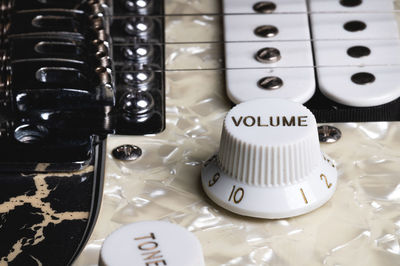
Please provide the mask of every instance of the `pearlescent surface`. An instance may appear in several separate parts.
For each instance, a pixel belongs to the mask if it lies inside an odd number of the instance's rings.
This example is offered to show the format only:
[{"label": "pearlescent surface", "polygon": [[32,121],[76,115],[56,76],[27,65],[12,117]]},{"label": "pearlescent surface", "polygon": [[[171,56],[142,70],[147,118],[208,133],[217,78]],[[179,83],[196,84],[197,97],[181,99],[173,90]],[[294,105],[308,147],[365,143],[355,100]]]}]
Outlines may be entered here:
[{"label": "pearlescent surface", "polygon": [[[106,236],[124,224],[146,220],[165,220],[181,225],[194,233],[202,244],[206,265],[210,266],[223,265],[227,266],[260,265],[341,265],[364,266],[399,265],[400,256],[400,123],[336,124],[344,135],[336,144],[322,145],[323,150],[338,164],[339,176],[337,191],[331,200],[321,208],[309,214],[287,220],[267,220],[246,218],[228,212],[212,203],[205,195],[200,186],[200,171],[203,163],[217,152],[223,119],[231,105],[225,94],[223,71],[179,71],[167,73],[167,130],[156,136],[134,137],[113,136],[108,139],[107,161],[103,203],[100,216],[91,239],[74,266],[97,265],[102,242]],[[168,69],[206,69],[220,67],[222,46],[214,44],[186,44],[179,46],[167,46],[167,56],[166,61]],[[211,16],[173,17],[167,19],[167,40],[174,41],[190,38],[194,40],[214,40],[220,36],[219,17]],[[187,13],[218,12],[220,7],[217,0],[168,0],[167,13]],[[111,150],[122,144],[133,144],[142,148],[143,156],[135,162],[124,163],[111,159]]]}]

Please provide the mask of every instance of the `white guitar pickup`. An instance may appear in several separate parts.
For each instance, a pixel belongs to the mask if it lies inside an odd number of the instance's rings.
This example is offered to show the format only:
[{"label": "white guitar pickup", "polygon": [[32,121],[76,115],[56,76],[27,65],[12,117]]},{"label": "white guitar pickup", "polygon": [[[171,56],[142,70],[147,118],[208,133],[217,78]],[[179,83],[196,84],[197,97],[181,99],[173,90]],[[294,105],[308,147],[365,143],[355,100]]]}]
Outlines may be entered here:
[{"label": "white guitar pickup", "polygon": [[378,39],[389,39],[398,38],[398,26],[394,14],[390,13],[345,13],[313,13],[311,15],[311,26],[314,39],[321,40],[355,39],[359,40]]},{"label": "white guitar pickup", "polygon": [[[296,40],[309,41],[310,34],[309,33],[309,24],[305,14],[274,14],[264,15],[253,14],[251,15],[227,15],[224,17],[225,27],[225,42],[250,41],[258,41],[269,40],[267,41]],[[257,35],[255,30],[264,25],[267,25],[271,27],[268,32],[270,37],[261,37]]]},{"label": "white guitar pickup", "polygon": [[329,98],[341,104],[356,107],[370,107],[388,103],[400,97],[400,66],[400,43],[398,33],[398,27],[394,11],[393,1],[389,0],[379,1],[332,1],[310,0],[313,39],[319,86],[322,93]]},{"label": "white guitar pickup", "polygon": [[[262,98],[273,98],[290,99],[295,102],[304,103],[314,95],[315,87],[314,72],[307,68],[272,68],[268,69],[234,69],[226,71],[227,84],[231,87],[227,90],[228,97],[235,103],[243,102],[251,99]],[[260,78],[266,77],[264,78],[270,77],[270,80],[264,80],[264,82],[269,82],[270,87],[276,86],[280,79],[284,82],[283,86],[278,89],[264,90],[259,87],[259,82]]]},{"label": "white guitar pickup", "polygon": [[351,40],[339,41],[335,40],[329,41],[317,41],[314,42],[314,46],[316,53],[317,61],[317,65],[321,68],[329,66],[356,66],[363,67],[376,65],[385,66],[395,65],[400,63],[400,40]]},{"label": "white guitar pickup", "polygon": [[[394,66],[390,67],[382,66],[370,66],[366,67],[333,67],[325,68],[323,67],[318,70],[319,80],[320,87],[324,95],[336,102],[349,106],[364,107],[368,107],[375,106],[390,102],[396,99],[400,96],[400,66]],[[360,85],[356,82],[368,84],[366,85]]]},{"label": "white guitar pickup", "polygon": [[[255,13],[254,6],[258,3],[263,2],[258,0],[223,0],[223,9],[225,14],[248,14]],[[278,1],[274,1],[268,2],[271,4],[270,7],[276,7],[274,8],[270,8],[270,13],[274,12],[277,13],[295,12],[302,13],[307,13],[307,6],[304,0],[280,0]]]},{"label": "white guitar pickup", "polygon": [[[227,94],[233,102],[238,103],[259,98],[283,98],[304,103],[312,97],[315,91],[315,76],[306,1],[302,0],[285,0],[273,3],[269,2],[264,6],[258,6],[261,1],[224,0],[224,12],[229,15],[224,16],[225,34],[225,59],[227,87]],[[274,14],[279,12],[292,14]]]},{"label": "white guitar pickup", "polygon": [[394,0],[333,0],[335,1],[329,0],[309,0],[311,12],[341,12],[345,13],[358,12],[371,12],[392,11],[394,7]]}]

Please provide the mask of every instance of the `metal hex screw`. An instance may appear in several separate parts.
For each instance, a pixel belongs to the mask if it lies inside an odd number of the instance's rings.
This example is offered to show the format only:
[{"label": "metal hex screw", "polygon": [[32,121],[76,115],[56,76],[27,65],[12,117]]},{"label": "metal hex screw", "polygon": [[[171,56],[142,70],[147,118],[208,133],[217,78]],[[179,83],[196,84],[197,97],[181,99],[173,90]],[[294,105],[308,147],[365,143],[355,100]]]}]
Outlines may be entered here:
[{"label": "metal hex screw", "polygon": [[150,93],[142,91],[133,91],[124,95],[121,99],[120,105],[123,111],[126,113],[134,115],[142,115],[150,113],[154,108],[155,102],[153,97]]},{"label": "metal hex screw", "polygon": [[152,31],[154,27],[153,22],[151,19],[140,17],[134,17],[126,20],[125,23],[124,29],[127,34],[134,36],[140,36],[144,37]]},{"label": "metal hex screw", "polygon": [[318,127],[318,133],[320,142],[325,143],[334,143],[338,141],[341,137],[342,135],[341,131],[337,128],[332,126],[324,125]]},{"label": "metal hex screw", "polygon": [[276,36],[279,32],[278,28],[272,25],[264,25],[257,27],[254,31],[255,35],[259,36],[257,37],[267,38],[271,38]]},{"label": "metal hex screw", "polygon": [[149,0],[126,0],[125,3],[125,8],[129,11],[134,11],[139,8],[146,8],[149,4]]},{"label": "metal hex screw", "polygon": [[254,11],[258,12],[259,13],[269,14],[274,12],[276,9],[276,4],[270,1],[263,1],[261,2],[257,2],[253,7]]},{"label": "metal hex screw", "polygon": [[278,77],[274,76],[270,76],[266,77],[263,77],[263,78],[259,80],[257,84],[259,88],[269,90],[275,90],[281,88],[283,85],[284,84],[282,79]]},{"label": "metal hex screw", "polygon": [[140,70],[141,71],[133,72],[128,72],[123,74],[123,80],[125,84],[130,85],[140,85],[147,84],[152,81],[154,77],[154,73],[150,71]]},{"label": "metal hex screw", "polygon": [[135,3],[133,3],[135,2],[131,0],[127,0],[126,2],[125,0],[125,8],[129,11],[134,11],[136,7]]},{"label": "metal hex screw", "polygon": [[268,47],[260,49],[258,52],[257,52],[255,57],[257,61],[261,62],[262,63],[274,63],[280,60],[281,59],[281,55],[279,50],[275,48]]},{"label": "metal hex screw", "polygon": [[134,161],[138,159],[142,155],[142,151],[138,146],[132,145],[126,145],[128,144],[119,146],[112,151],[112,154],[114,158],[119,160],[126,161]]},{"label": "metal hex screw", "polygon": [[139,46],[134,46],[122,47],[121,51],[125,59],[135,61],[142,63],[146,63],[150,60],[152,59],[154,51],[152,46],[150,45],[137,45]]}]

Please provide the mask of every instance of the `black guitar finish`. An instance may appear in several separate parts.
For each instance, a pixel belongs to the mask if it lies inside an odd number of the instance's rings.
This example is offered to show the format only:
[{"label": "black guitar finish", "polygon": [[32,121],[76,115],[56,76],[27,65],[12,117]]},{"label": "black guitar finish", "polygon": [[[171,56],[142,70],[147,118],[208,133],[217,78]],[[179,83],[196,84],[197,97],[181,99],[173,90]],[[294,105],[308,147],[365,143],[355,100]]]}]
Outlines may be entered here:
[{"label": "black guitar finish", "polygon": [[114,133],[132,135],[157,133],[163,130],[165,122],[164,101],[164,47],[154,43],[163,43],[164,21],[158,17],[148,16],[163,13],[163,1],[141,1],[140,6],[134,1],[75,0],[71,1],[5,0],[1,2],[0,87],[0,265],[70,265],[79,254],[89,237],[97,216],[101,201],[104,163],[105,137]]},{"label": "black guitar finish", "polygon": [[[51,166],[37,164],[36,170],[25,173],[0,173],[0,222],[1,226],[0,231],[0,264],[9,262],[9,265],[70,265],[85,245],[95,223],[100,205],[102,190],[104,143],[94,144],[93,156],[88,165],[81,170],[68,172],[51,172]],[[50,171],[41,173],[37,171]]]}]

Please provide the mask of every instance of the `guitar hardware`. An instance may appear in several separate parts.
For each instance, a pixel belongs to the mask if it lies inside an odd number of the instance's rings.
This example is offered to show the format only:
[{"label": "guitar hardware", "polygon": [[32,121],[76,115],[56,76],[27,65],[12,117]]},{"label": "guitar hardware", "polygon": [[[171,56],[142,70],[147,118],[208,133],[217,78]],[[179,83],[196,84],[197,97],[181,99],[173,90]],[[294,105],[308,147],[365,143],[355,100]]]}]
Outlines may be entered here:
[{"label": "guitar hardware", "polygon": [[318,127],[318,131],[319,139],[321,143],[334,143],[341,139],[342,134],[340,130],[336,127],[327,125],[323,125]]},{"label": "guitar hardware", "polygon": [[139,147],[132,145],[122,145],[120,146],[115,148],[112,152],[113,157],[119,160],[126,161],[134,161],[138,159],[142,155],[142,151]]},{"label": "guitar hardware", "polygon": [[254,32],[257,36],[267,38],[271,38],[276,36],[279,32],[278,28],[272,25],[262,25],[264,26],[260,26],[255,29]]},{"label": "guitar hardware", "polygon": [[281,78],[274,76],[270,76],[272,77],[265,77],[259,80],[258,82],[258,86],[263,89],[271,90],[275,90],[280,88],[283,86],[283,82]]},{"label": "guitar hardware", "polygon": [[268,1],[261,1],[263,2],[259,2],[254,5],[253,8],[256,12],[261,13],[269,14],[275,11],[276,7],[276,4],[272,2]]},{"label": "guitar hardware", "polygon": [[281,59],[281,55],[279,50],[275,48],[266,47],[268,48],[263,48],[258,51],[255,56],[256,60],[262,63],[273,63],[277,62]]}]

